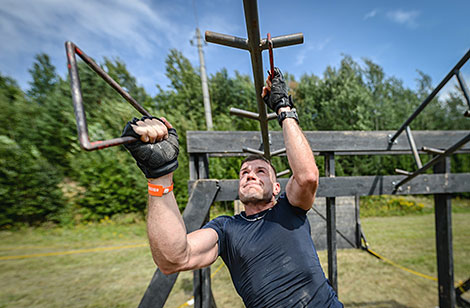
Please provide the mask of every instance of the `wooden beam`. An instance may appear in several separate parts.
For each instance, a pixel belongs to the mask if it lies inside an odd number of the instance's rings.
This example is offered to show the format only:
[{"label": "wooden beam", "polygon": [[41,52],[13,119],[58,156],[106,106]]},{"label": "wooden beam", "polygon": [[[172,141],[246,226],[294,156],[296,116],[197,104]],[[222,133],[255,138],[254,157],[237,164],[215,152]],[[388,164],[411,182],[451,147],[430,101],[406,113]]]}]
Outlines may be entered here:
[{"label": "wooden beam", "polygon": [[[361,196],[389,194],[393,194],[394,186],[392,182],[397,182],[405,176],[396,175],[391,176],[361,176],[339,177],[330,178],[328,177],[321,177],[319,186],[317,192],[317,197]],[[441,193],[460,193],[469,191],[470,173],[460,173],[458,174],[424,174],[418,176],[408,183],[394,194],[398,195],[430,194]],[[232,201],[238,199],[238,180],[206,180],[217,182],[220,187],[219,193],[217,195],[215,201]],[[289,179],[282,177],[279,181],[283,190]],[[189,191],[191,194],[193,181],[189,181]]]},{"label": "wooden beam", "polygon": [[[453,308],[456,304],[456,296],[454,288],[454,274],[453,257],[452,234],[452,223],[451,219],[452,215],[451,206],[451,194],[434,194],[435,212],[436,253],[437,257],[438,281],[439,307],[446,307]],[[441,173],[450,172],[450,158],[446,158],[434,166],[434,173]]]},{"label": "wooden beam", "polygon": [[[330,282],[338,297],[338,288],[337,265],[337,260],[336,219],[336,197],[327,197],[326,201],[327,235],[328,261],[328,279]],[[335,178],[335,162],[334,153],[328,153],[325,158],[325,176],[328,178]]]},{"label": "wooden beam", "polygon": [[[394,133],[394,131],[306,131],[304,133],[313,151],[317,153],[328,152],[335,152],[335,155],[370,155],[411,154],[412,152],[405,134],[400,135],[392,146],[388,143],[389,135]],[[247,154],[242,151],[243,147],[258,149],[261,143],[260,133],[256,131],[187,131],[187,149],[188,153],[207,153],[212,156],[246,156]],[[470,133],[468,131],[412,131],[419,153],[426,153],[421,150],[423,146],[441,149],[446,149]],[[271,141],[271,149],[274,151],[285,147],[281,131],[270,131]],[[456,153],[470,153],[470,144],[466,144]]]}]

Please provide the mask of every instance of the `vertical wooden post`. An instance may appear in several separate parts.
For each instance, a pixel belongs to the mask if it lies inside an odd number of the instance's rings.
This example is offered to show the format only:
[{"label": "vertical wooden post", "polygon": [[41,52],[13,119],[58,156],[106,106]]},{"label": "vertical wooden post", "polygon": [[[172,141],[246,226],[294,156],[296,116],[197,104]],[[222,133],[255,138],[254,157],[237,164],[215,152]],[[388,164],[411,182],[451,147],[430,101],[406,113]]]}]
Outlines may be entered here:
[{"label": "vertical wooden post", "polygon": [[[451,194],[434,194],[435,210],[435,220],[436,242],[437,263],[438,271],[438,281],[439,307],[446,307],[451,308],[455,307],[456,301],[454,286],[453,250],[452,243],[452,232],[451,209]],[[443,160],[434,166],[434,173],[450,173],[450,158],[448,157]]]},{"label": "vertical wooden post", "polygon": [[[336,232],[336,209],[335,205],[336,197],[327,197],[326,200],[327,231],[328,262],[328,278],[332,286],[338,295],[337,272],[337,257],[336,253],[337,249]],[[325,154],[325,176],[330,177],[335,177],[335,166],[334,153],[330,152]]]},{"label": "vertical wooden post", "polygon": [[[215,302],[212,297],[210,271],[210,266],[202,269],[196,270],[194,272],[193,282],[194,302],[194,308],[208,308],[215,307]],[[197,170],[197,179],[207,179],[209,176],[209,163],[207,154],[201,154],[196,156],[191,160],[190,158],[190,165],[192,161],[195,165],[190,167],[190,170]],[[209,222],[209,214],[208,212],[206,217],[205,222]]]},{"label": "vertical wooden post", "polygon": [[361,242],[361,233],[362,227],[361,229],[360,214],[360,197],[359,195],[355,195],[355,217],[356,227],[355,232],[355,241],[356,247],[354,248],[360,248],[362,243]]}]

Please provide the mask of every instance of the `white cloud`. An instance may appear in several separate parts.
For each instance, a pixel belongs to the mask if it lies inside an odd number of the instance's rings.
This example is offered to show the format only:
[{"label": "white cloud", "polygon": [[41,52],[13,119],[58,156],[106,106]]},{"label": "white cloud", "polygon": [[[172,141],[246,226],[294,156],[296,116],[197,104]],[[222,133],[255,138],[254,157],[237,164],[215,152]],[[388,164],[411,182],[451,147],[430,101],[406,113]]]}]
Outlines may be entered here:
[{"label": "white cloud", "polygon": [[401,10],[395,10],[387,13],[387,17],[392,21],[399,24],[405,25],[409,27],[413,28],[417,27],[417,19],[420,14],[420,12],[416,10],[407,11]]},{"label": "white cloud", "polygon": [[303,46],[302,47],[298,53],[296,58],[295,65],[298,66],[303,65],[306,57],[310,53],[317,51],[321,51],[330,43],[331,39],[331,38],[328,37],[321,41],[311,44],[308,43]]},{"label": "white cloud", "polygon": [[365,14],[363,18],[365,20],[375,17],[377,15],[378,11],[377,9],[373,9],[373,10]]},{"label": "white cloud", "polygon": [[[73,37],[80,40],[77,44],[87,43],[91,41],[95,44],[101,40],[100,49],[106,43],[113,42],[135,50],[141,56],[150,54],[156,46],[162,46],[162,40],[157,38],[163,35],[166,40],[173,41],[180,29],[155,11],[150,9],[149,5],[142,0],[130,1],[116,0],[111,3],[99,2],[90,0],[74,1],[47,0],[39,1],[19,1],[5,0],[0,10],[0,14],[7,16],[6,21],[16,33],[21,32],[23,40],[15,41],[11,49],[25,48],[28,38],[34,40],[39,48],[44,44],[53,40],[60,40],[66,37]],[[154,35],[149,29],[153,29],[160,35]],[[2,30],[2,38],[4,34]]]},{"label": "white cloud", "polygon": [[[194,25],[189,22],[180,22],[181,18],[188,18],[184,14],[188,11],[184,3],[177,1],[119,0],[105,1],[86,0],[76,1],[50,0],[3,0],[0,9],[0,36],[3,42],[0,46],[0,72],[18,80],[22,88],[27,88],[27,81],[31,79],[27,71],[35,54],[44,52],[51,56],[52,63],[57,67],[59,73],[65,74],[65,57],[64,42],[71,39],[90,56],[100,61],[105,56],[110,58],[119,57],[125,61],[130,71],[134,71],[138,67],[138,73],[148,77],[140,81],[147,85],[163,82],[162,73],[154,73],[157,70],[164,73],[164,60],[169,48],[177,48],[194,63],[197,59],[197,53],[188,40],[194,36]],[[223,21],[212,20],[216,24],[223,24]],[[155,82],[148,81],[149,77],[156,78]],[[223,28],[230,28],[226,22]]]}]

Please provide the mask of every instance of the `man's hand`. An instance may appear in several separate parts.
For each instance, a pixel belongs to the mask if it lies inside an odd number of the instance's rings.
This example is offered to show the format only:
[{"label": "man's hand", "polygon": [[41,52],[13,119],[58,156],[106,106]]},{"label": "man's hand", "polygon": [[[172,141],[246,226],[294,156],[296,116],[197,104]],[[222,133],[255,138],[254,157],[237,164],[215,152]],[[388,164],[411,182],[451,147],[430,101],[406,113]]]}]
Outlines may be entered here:
[{"label": "man's hand", "polygon": [[123,131],[122,136],[131,136],[140,139],[132,143],[125,144],[125,146],[136,160],[137,164],[147,178],[159,178],[174,171],[178,166],[177,158],[179,151],[178,135],[176,131],[167,120],[163,118],[147,117],[140,119],[135,118],[126,124]]},{"label": "man's hand", "polygon": [[288,88],[281,71],[276,66],[274,69],[274,77],[271,82],[269,76],[266,81],[266,85],[263,89],[262,96],[264,101],[270,108],[272,110],[278,114],[280,108],[284,107],[288,107],[293,108],[293,103],[291,98],[288,94]]}]

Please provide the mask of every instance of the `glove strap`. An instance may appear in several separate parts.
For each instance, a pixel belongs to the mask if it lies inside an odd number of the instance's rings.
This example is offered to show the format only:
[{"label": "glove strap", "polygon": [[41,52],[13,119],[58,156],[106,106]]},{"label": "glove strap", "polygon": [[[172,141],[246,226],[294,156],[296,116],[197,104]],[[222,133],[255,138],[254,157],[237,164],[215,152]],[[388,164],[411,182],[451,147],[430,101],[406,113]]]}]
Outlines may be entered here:
[{"label": "glove strap", "polygon": [[173,183],[170,185],[172,186],[164,187],[163,186],[150,183],[148,183],[148,191],[149,195],[158,197],[162,197],[163,195],[173,191]]},{"label": "glove strap", "polygon": [[294,108],[289,111],[287,111],[281,112],[278,116],[278,121],[280,126],[282,127],[282,122],[287,118],[292,118],[296,120],[299,125],[299,121],[297,113],[295,108]]}]

